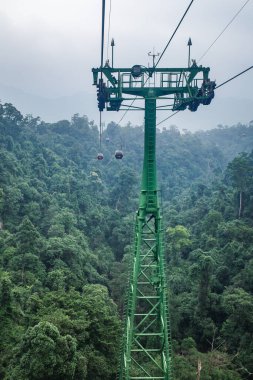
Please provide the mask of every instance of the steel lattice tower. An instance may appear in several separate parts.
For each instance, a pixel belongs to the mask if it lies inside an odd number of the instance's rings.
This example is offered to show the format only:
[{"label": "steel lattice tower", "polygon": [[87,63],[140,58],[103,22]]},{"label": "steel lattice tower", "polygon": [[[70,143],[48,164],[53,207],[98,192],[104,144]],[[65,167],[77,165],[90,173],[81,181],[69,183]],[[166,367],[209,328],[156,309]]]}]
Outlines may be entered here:
[{"label": "steel lattice tower", "polygon": [[[145,113],[144,142],[144,156],[140,198],[135,225],[135,240],[132,258],[131,274],[129,280],[128,299],[125,312],[125,325],[123,337],[118,380],[153,380],[157,379],[166,380],[172,380],[171,363],[171,350],[168,303],[163,240],[163,228],[162,217],[158,194],[156,168],[156,110],[161,109],[157,105],[157,99],[170,101],[170,105],[162,106],[162,109],[183,110],[187,108],[195,112],[200,104],[209,105],[214,95],[215,83],[208,79],[209,68],[204,68],[195,64],[190,68],[167,68],[163,69],[147,68],[137,65],[127,69],[106,66],[98,69],[93,69],[93,75],[94,83],[97,87],[99,111],[102,111],[105,107],[109,110],[117,111],[124,108],[123,101],[136,99],[145,99],[145,108],[133,106],[133,102],[125,108],[143,109]],[[123,98],[123,94],[129,96]],[[104,76],[107,81],[103,80]]]},{"label": "steel lattice tower", "polygon": [[167,288],[165,279],[162,220],[157,188],[156,169],[156,97],[145,97],[145,127],[144,158],[141,191],[139,206],[136,216],[135,235],[135,245],[132,266],[132,271],[129,283],[128,301],[125,319],[125,328],[119,380],[134,379],[171,379],[171,349],[169,337],[167,294]]}]

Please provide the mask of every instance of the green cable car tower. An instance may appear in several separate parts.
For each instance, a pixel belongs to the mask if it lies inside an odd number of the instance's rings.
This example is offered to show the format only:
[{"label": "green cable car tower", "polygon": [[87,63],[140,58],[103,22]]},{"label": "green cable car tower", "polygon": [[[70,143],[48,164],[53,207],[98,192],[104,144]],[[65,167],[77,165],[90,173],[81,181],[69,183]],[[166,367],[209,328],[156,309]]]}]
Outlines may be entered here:
[{"label": "green cable car tower", "polygon": [[[176,111],[188,109],[195,112],[200,104],[208,105],[214,96],[215,83],[208,78],[209,68],[199,67],[195,64],[187,68],[148,68],[138,65],[128,68],[111,68],[108,64],[104,67],[92,70],[94,83],[97,87],[98,105],[100,112],[104,109],[116,111],[123,109],[141,109],[145,111],[144,146],[144,157],[139,207],[136,215],[135,234],[135,243],[132,258],[132,267],[129,281],[128,298],[125,314],[125,324],[119,373],[119,380],[153,380],[157,379],[166,380],[172,380],[171,361],[171,351],[167,287],[165,273],[165,262],[163,244],[163,227],[161,209],[158,194],[156,166],[156,112],[160,109],[168,109]],[[133,101],[141,100],[145,103],[144,107],[133,106]],[[165,105],[157,106],[157,100],[161,100]],[[123,104],[131,99],[129,106]]]},{"label": "green cable car tower", "polygon": [[[101,123],[101,113],[105,108],[109,111],[130,110],[144,110],[145,114],[144,141],[144,157],[139,207],[136,214],[135,231],[135,241],[132,256],[131,271],[129,281],[127,302],[125,310],[125,323],[118,376],[118,380],[172,380],[171,349],[168,302],[163,241],[163,227],[161,209],[158,194],[156,166],[156,116],[157,110],[166,110],[181,111],[187,108],[191,111],[196,111],[200,104],[209,105],[214,96],[215,83],[208,78],[210,69],[199,66],[193,61],[192,66],[187,68],[157,68],[153,60],[153,67],[149,68],[139,65],[135,65],[131,68],[115,68],[110,66],[108,61],[103,65],[104,22],[105,0],[103,0],[102,25],[101,68],[93,68],[93,83],[97,88],[98,107],[100,112],[100,125]],[[103,159],[102,152],[97,159]]]}]

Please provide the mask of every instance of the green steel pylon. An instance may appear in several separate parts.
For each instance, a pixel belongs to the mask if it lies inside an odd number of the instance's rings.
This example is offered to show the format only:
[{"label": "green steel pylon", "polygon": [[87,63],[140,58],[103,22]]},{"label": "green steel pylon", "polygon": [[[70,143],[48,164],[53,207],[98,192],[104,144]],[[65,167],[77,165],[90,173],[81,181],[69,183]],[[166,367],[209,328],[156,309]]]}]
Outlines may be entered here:
[{"label": "green steel pylon", "polygon": [[[135,245],[132,257],[132,268],[129,282],[128,299],[125,312],[125,323],[119,372],[119,380],[153,380],[157,379],[166,380],[172,380],[171,361],[171,349],[167,290],[165,274],[165,263],[163,245],[163,233],[162,218],[158,195],[156,172],[156,123],[157,99],[169,101],[170,105],[162,106],[162,109],[183,110],[187,108],[195,112],[200,104],[208,105],[214,96],[215,83],[208,78],[209,69],[195,64],[191,67],[187,68],[167,68],[163,69],[151,68],[136,65],[129,69],[105,67],[92,70],[94,83],[97,87],[98,106],[100,111],[104,109],[117,111],[124,108],[123,101],[134,99],[128,97],[123,98],[123,94],[145,100],[145,108],[144,159],[139,207],[136,217],[135,234]],[[133,106],[133,102],[126,108],[142,109],[144,108]],[[102,75],[106,78],[107,82],[103,80]],[[97,79],[100,72],[101,78]]]},{"label": "green steel pylon", "polygon": [[142,183],[139,207],[136,217],[135,236],[135,245],[132,266],[132,271],[129,283],[128,301],[125,318],[125,327],[119,376],[119,380],[142,379],[156,379],[171,380],[171,355],[170,332],[168,324],[169,316],[167,302],[167,289],[165,275],[164,264],[162,219],[158,197],[156,173],[156,155],[155,151],[156,129],[156,97],[146,97],[145,102],[145,130],[144,157]]}]

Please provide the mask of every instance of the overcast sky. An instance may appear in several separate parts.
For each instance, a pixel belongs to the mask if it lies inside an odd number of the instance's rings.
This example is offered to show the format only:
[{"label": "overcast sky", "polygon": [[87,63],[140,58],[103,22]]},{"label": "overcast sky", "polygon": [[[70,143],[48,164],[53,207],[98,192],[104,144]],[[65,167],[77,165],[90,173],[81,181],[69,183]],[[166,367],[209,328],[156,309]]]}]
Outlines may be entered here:
[{"label": "overcast sky", "polygon": [[[17,88],[25,92],[49,98],[68,96],[84,91],[94,94],[94,100],[96,104],[96,92],[92,84],[91,68],[99,66],[100,62],[101,8],[101,0],[0,0],[0,35],[1,57],[0,62],[1,84]],[[154,48],[158,53],[162,51],[188,4],[189,0],[112,0],[111,25],[109,40],[114,36],[115,42],[115,66],[127,67],[136,64],[148,65],[148,52]],[[187,41],[190,36],[193,42],[192,51],[192,58],[199,58],[240,8],[247,0],[195,0],[187,16],[161,61],[160,67],[180,67],[187,66]],[[252,30],[253,20],[253,0],[251,0],[200,63],[211,68],[210,77],[219,83],[253,64]],[[253,104],[252,82],[253,70],[218,91],[216,102],[232,98],[241,102],[245,99],[248,104]],[[230,110],[224,110],[224,123],[229,118]],[[202,117],[209,117],[210,111],[201,110]],[[251,119],[248,113],[243,122],[253,119],[253,110]],[[108,18],[106,17],[106,39],[108,31]],[[121,115],[109,116],[117,121]],[[180,123],[180,118],[175,117],[174,124]],[[110,0],[106,0],[107,16]],[[104,53],[107,55],[107,40]],[[167,114],[158,117],[163,119]],[[235,119],[234,123],[241,121]]]}]

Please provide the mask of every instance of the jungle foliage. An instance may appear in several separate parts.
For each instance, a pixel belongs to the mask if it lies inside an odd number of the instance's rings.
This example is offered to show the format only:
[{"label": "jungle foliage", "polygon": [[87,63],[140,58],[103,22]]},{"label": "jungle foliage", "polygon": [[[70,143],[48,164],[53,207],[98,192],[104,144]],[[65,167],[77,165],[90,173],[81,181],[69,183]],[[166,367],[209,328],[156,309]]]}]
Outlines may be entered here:
[{"label": "jungle foliage", "polygon": [[[97,161],[98,143],[98,128],[85,116],[74,115],[71,121],[63,120],[51,125],[29,115],[24,116],[10,104],[0,104],[0,378],[4,380],[114,380],[116,375],[121,335],[121,320],[128,274],[129,260],[133,242],[134,213],[137,208],[143,148],[143,128],[129,124],[122,128],[111,121],[103,134],[104,161]],[[166,228],[166,252],[174,358],[175,380],[195,380],[201,367],[200,380],[237,380],[253,378],[253,154],[253,123],[194,133],[186,131],[181,135],[175,126],[157,132],[158,173]],[[113,151],[122,147],[124,154],[123,160],[115,160]]]}]

